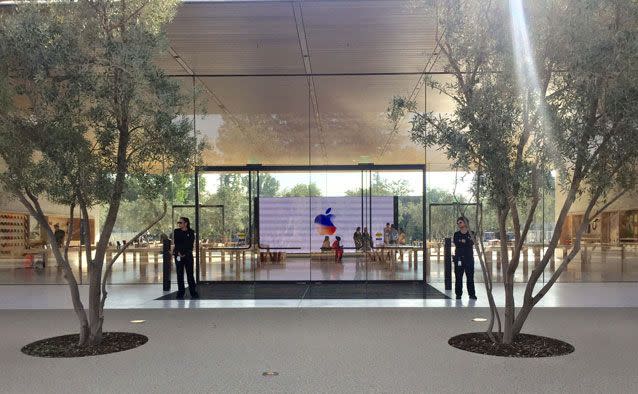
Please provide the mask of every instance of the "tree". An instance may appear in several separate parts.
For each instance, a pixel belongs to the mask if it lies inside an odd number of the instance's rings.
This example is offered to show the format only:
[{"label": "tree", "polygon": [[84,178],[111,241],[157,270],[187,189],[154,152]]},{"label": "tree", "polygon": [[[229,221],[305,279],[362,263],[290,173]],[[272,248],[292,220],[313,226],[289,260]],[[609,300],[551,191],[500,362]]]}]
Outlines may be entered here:
[{"label": "tree", "polygon": [[[638,165],[638,145],[635,141],[638,118],[638,56],[638,4],[634,2],[579,0],[544,0],[523,5],[521,1],[483,3],[455,1],[439,3],[439,31],[443,32],[437,46],[452,77],[449,82],[427,81],[430,88],[453,99],[457,108],[450,114],[418,113],[415,103],[396,96],[388,115],[396,122],[409,112],[412,118],[412,139],[425,146],[438,146],[445,151],[456,167],[476,172],[475,189],[480,199],[486,200],[496,209],[501,249],[505,303],[502,324],[500,312],[493,303],[491,275],[485,268],[482,242],[476,244],[492,311],[487,334],[494,340],[509,344],[520,331],[533,308],[549,290],[579,250],[582,236],[591,221],[622,195],[635,187]],[[557,215],[554,231],[540,262],[531,273],[518,314],[513,291],[514,275],[543,192],[549,188],[551,170],[555,170],[566,198]],[[573,246],[547,282],[534,294],[538,281],[554,254],[567,213],[577,197],[588,202]],[[507,253],[507,229],[511,220],[515,240],[512,258]],[[492,333],[496,318],[499,335]]]},{"label": "tree", "polygon": [[[371,183],[372,196],[407,196],[410,194],[411,190],[410,186],[407,180],[400,180],[390,181],[382,178],[379,173],[374,173],[372,176],[372,185]],[[352,189],[345,192],[346,196],[360,196],[362,192],[362,188],[360,187],[357,189]],[[363,186],[363,192],[368,193],[368,188]]]},{"label": "tree", "polygon": [[299,184],[295,185],[289,189],[285,189],[282,193],[283,197],[318,197],[322,196],[321,191],[317,185],[313,182],[307,184]]},{"label": "tree", "polygon": [[[0,178],[4,188],[16,196],[47,233],[49,241],[54,239],[39,201],[43,198],[69,207],[70,217],[77,205],[83,214],[84,226],[88,229],[88,209],[102,203],[107,211],[93,255],[89,244],[85,245],[89,282],[88,311],[84,308],[68,258],[68,240],[63,249],[51,242],[54,257],[65,273],[70,289],[75,312],[80,322],[79,345],[94,345],[101,342],[107,291],[106,286],[112,267],[122,250],[109,261],[105,261],[106,250],[128,185],[134,183],[140,194],[149,199],[166,191],[169,179],[167,174],[188,171],[198,150],[191,125],[182,114],[181,108],[190,101],[179,93],[179,87],[156,66],[153,60],[165,45],[162,28],[172,17],[178,2],[165,0],[130,0],[126,1],[83,0],[74,2],[20,3],[9,13],[0,17],[0,155],[7,166]],[[143,234],[165,215],[166,205],[164,200],[163,209],[138,235]]]},{"label": "tree", "polygon": [[205,204],[222,205],[224,208],[224,219],[223,230],[220,221],[213,221],[209,223],[208,230],[199,228],[202,236],[217,239],[225,237],[228,238],[239,232],[246,232],[250,226],[249,219],[249,209],[248,177],[240,174],[220,174],[216,193],[206,196],[203,202]]},{"label": "tree", "polygon": [[[171,174],[165,196],[158,194],[150,196],[145,196],[143,190],[135,179],[131,179],[125,186],[124,194],[116,222],[113,229],[113,234],[120,233],[138,233],[141,223],[151,223],[156,218],[165,198],[169,205],[193,205],[195,200],[194,178],[192,174]],[[159,234],[169,232],[175,225],[172,221],[171,215],[164,215],[164,217],[151,228],[150,232],[158,238]],[[206,177],[201,177],[199,181],[200,195],[206,189]],[[100,209],[100,223],[106,219],[107,210]]]},{"label": "tree", "polygon": [[[259,197],[273,197],[277,196],[279,192],[280,184],[279,180],[270,174],[268,173],[259,173]],[[248,177],[245,177],[244,183],[244,187],[248,187]]]}]

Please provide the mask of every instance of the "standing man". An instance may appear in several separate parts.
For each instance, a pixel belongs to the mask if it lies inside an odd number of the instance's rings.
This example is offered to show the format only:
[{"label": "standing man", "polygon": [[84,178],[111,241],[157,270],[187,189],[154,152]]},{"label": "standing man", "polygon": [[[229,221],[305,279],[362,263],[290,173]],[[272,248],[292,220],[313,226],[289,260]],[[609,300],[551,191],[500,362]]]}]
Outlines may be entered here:
[{"label": "standing man", "polygon": [[455,275],[455,287],[456,299],[461,299],[463,293],[462,288],[463,275],[465,272],[467,284],[467,290],[469,294],[469,298],[473,300],[477,299],[475,292],[474,279],[474,266],[472,234],[468,231],[468,219],[462,216],[457,219],[457,225],[460,230],[454,233],[453,241],[455,246],[455,251],[453,259]]},{"label": "standing man", "polygon": [[63,246],[65,237],[65,231],[61,230],[59,224],[57,223],[55,224],[54,225],[54,235],[57,246],[60,248]]},{"label": "standing man", "polygon": [[390,224],[391,223],[386,223],[386,226],[384,227],[383,236],[383,241],[385,245],[388,245],[390,242],[391,232],[392,228]]},{"label": "standing man", "polygon": [[178,285],[177,299],[183,299],[185,294],[184,277],[184,270],[186,270],[186,274],[189,287],[189,291],[192,299],[197,299],[199,296],[196,290],[196,285],[193,274],[194,270],[193,265],[193,252],[195,237],[195,233],[190,227],[190,222],[188,218],[181,216],[177,222],[178,228],[174,230],[173,237],[173,241],[174,245],[173,254],[175,256]]},{"label": "standing man", "polygon": [[353,235],[353,239],[356,251],[360,251],[363,247],[363,236],[361,232],[361,227],[357,227],[355,232]]}]

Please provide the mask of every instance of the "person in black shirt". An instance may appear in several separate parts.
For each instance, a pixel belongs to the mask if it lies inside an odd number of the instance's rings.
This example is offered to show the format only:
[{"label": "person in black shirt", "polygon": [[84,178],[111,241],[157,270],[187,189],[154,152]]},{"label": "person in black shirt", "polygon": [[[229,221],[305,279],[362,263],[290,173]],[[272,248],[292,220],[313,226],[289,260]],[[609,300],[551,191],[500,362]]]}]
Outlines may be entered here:
[{"label": "person in black shirt", "polygon": [[357,227],[355,232],[353,235],[353,239],[356,251],[358,251],[362,249],[363,245],[363,236],[361,232],[361,227]]},{"label": "person in black shirt", "polygon": [[56,243],[59,248],[63,247],[64,243],[65,235],[66,237],[65,231],[61,230],[59,224],[57,223],[55,224],[54,225],[54,235],[56,242]]},{"label": "person in black shirt", "polygon": [[189,219],[181,216],[177,222],[178,228],[174,230],[173,237],[173,241],[174,245],[173,254],[175,258],[178,283],[178,288],[177,299],[183,299],[185,294],[184,279],[184,268],[186,272],[191,298],[195,299],[200,298],[196,290],[196,286],[193,274],[193,250],[195,238],[195,233],[190,227]]},{"label": "person in black shirt", "polygon": [[474,266],[473,249],[474,243],[472,239],[473,233],[471,234],[468,229],[468,220],[464,217],[457,218],[458,231],[454,233],[453,241],[455,246],[455,251],[453,259],[455,275],[455,287],[456,299],[461,299],[463,291],[462,288],[463,275],[465,272],[467,284],[467,289],[470,299],[475,300],[477,299],[475,292],[474,279]]}]

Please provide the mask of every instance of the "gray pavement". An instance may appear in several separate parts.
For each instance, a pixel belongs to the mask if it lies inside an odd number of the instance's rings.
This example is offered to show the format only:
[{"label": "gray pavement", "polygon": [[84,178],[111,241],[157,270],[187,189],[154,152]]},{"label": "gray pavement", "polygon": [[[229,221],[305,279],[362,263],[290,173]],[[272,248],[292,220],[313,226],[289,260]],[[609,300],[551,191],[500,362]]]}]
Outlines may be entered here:
[{"label": "gray pavement", "polygon": [[[474,393],[497,392],[526,393],[633,393],[638,385],[638,344],[638,308],[539,308],[531,316],[525,331],[560,338],[573,344],[577,349],[572,355],[546,359],[506,359],[463,352],[447,345],[448,338],[459,333],[481,330],[485,324],[472,322],[472,317],[485,316],[485,308],[296,308],[281,309],[162,309],[108,310],[106,317],[106,329],[138,332],[149,336],[149,342],[138,349],[109,355],[76,359],[39,359],[21,354],[20,347],[31,341],[72,332],[77,326],[71,310],[0,310],[0,393],[102,393],[191,392],[198,393],[271,392]],[[279,376],[263,377],[263,371],[277,371]],[[144,324],[130,324],[131,319],[146,319]]]}]

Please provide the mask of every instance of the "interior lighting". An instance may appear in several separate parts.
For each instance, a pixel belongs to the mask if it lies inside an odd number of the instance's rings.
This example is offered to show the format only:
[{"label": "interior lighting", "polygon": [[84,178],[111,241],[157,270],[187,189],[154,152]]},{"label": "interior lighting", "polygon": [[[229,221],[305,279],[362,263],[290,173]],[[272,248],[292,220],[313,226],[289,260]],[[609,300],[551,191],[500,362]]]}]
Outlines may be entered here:
[{"label": "interior lighting", "polygon": [[485,322],[488,320],[485,318],[480,317],[476,317],[471,320],[474,322]]},{"label": "interior lighting", "polygon": [[145,322],[147,320],[131,320],[130,323],[136,324],[140,324]]},{"label": "interior lighting", "polygon": [[273,376],[278,376],[279,374],[279,372],[271,371],[266,371],[262,373],[262,376],[268,377]]}]

